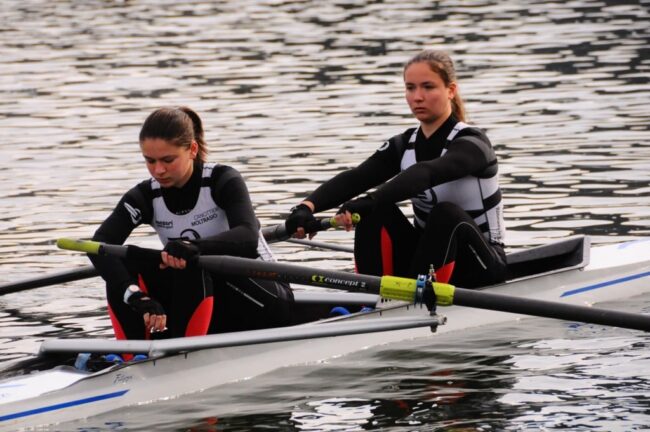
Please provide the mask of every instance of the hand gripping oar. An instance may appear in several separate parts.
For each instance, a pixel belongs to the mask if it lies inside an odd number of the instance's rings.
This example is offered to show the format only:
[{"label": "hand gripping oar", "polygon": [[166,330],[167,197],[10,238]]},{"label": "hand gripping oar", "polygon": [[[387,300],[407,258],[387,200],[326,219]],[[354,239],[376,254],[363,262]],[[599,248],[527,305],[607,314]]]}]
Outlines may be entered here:
[{"label": "hand gripping oar", "polygon": [[[32,278],[16,282],[11,282],[0,284],[0,295],[3,295],[38,288],[95,277],[100,275],[92,265],[88,265],[75,269]],[[318,248],[349,252],[353,252],[353,248],[340,245],[335,245],[322,242],[288,238],[284,222],[275,226],[263,228],[262,232],[266,240],[270,243],[277,242],[285,240],[290,242]],[[332,218],[325,218],[320,220],[321,230],[324,230],[337,227],[336,219]],[[359,219],[357,215],[353,215],[353,222],[357,223]]]},{"label": "hand gripping oar", "polygon": [[[373,276],[310,268],[296,265],[227,256],[200,256],[198,260],[198,265],[215,273],[234,275],[324,287],[331,287],[349,291],[377,293],[383,298],[401,300],[412,302],[425,302],[435,295],[436,304],[443,306],[455,305],[479,308],[490,310],[618,327],[637,330],[650,331],[650,315],[646,315],[532,299],[461,288],[452,285],[434,282],[428,287],[423,287],[419,280],[392,276]],[[56,243],[60,248],[90,253],[125,256],[131,246],[108,245],[95,242],[61,239]],[[159,253],[159,251],[145,250],[149,253]]]},{"label": "hand gripping oar", "polygon": [[[271,243],[291,239],[286,229],[285,223],[281,223],[275,226],[263,228],[262,233],[266,241]],[[320,231],[339,227],[335,217],[318,219],[318,224],[319,228],[311,232]],[[352,215],[352,220],[353,224],[357,224],[360,220],[360,215],[356,213]]]}]

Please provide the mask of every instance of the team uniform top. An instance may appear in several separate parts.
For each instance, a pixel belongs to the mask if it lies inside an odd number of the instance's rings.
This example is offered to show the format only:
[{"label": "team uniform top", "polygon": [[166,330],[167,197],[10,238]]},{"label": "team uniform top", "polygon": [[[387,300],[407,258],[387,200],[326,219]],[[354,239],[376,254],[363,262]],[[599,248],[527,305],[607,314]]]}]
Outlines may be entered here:
[{"label": "team uniform top", "polygon": [[[153,179],[145,180],[134,187],[123,196],[113,211],[95,233],[93,240],[114,244],[123,244],[133,230],[141,224],[149,224],[156,230],[163,244],[173,239],[200,240],[196,243],[202,254],[221,255],[231,255],[254,258],[258,257],[259,237],[259,225],[254,213],[246,185],[239,172],[230,166],[195,163],[192,176],[182,188],[163,188]],[[93,262],[104,278],[113,286],[125,287],[136,282],[119,258],[93,256]]]},{"label": "team uniform top", "polygon": [[505,232],[502,207],[502,198],[498,183],[498,169],[496,155],[487,136],[479,129],[466,125],[451,116],[427,139],[419,128],[411,128],[387,141],[371,156],[357,167],[339,174],[305,198],[315,204],[315,211],[322,211],[333,207],[387,181],[371,195],[379,203],[395,203],[410,199],[413,205],[415,227],[421,229],[425,227],[427,215],[434,205],[441,202],[451,202],[465,210],[475,221],[488,241],[493,244],[502,244]]}]

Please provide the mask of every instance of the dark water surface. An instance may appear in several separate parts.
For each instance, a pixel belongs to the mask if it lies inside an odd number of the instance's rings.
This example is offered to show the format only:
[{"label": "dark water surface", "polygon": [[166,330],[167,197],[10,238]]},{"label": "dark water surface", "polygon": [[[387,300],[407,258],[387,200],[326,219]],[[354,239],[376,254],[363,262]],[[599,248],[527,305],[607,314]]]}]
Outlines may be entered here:
[{"label": "dark water surface", "polygon": [[[203,116],[212,161],[232,165],[244,173],[263,226],[278,224],[291,206],[323,180],[360,162],[387,138],[414,124],[403,98],[401,65],[424,47],[446,49],[456,60],[461,90],[472,122],[486,129],[498,152],[506,203],[507,243],[512,249],[539,244],[574,234],[587,234],[596,245],[650,235],[650,1],[461,1],[236,1],[214,2],[128,1],[51,2],[30,0],[0,2],[0,284],[86,265],[85,257],[57,250],[52,241],[61,236],[88,238],[126,190],[148,175],[136,145],[140,125],[149,112],[162,105],[190,105]],[[305,365],[205,393],[59,428],[63,430],[269,430],[349,431],[364,430],[416,431],[581,430],[623,431],[650,430],[650,339],[639,333],[541,320],[530,320],[496,328],[483,328],[437,339],[435,344],[412,341],[314,365]],[[0,297],[0,368],[34,354],[44,337],[111,336],[100,280],[88,280]],[[273,247],[280,259],[351,270],[349,255],[283,244]],[[635,311],[650,311],[650,297],[616,305]],[[328,231],[320,240],[351,245],[350,234]],[[155,246],[151,232],[143,228],[134,241]]]}]

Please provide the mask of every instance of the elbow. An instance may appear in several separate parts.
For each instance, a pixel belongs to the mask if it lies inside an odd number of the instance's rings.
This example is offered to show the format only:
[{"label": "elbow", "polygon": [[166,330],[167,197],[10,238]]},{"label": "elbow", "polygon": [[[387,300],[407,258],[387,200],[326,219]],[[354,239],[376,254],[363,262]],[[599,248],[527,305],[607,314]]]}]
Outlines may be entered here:
[{"label": "elbow", "polygon": [[246,235],[242,236],[242,255],[247,258],[257,258],[258,254],[257,250],[258,248],[259,236],[261,235],[257,229],[251,227],[246,230]]},{"label": "elbow", "polygon": [[259,255],[257,249],[257,242],[247,244],[242,251],[242,257],[247,258],[256,259]]}]

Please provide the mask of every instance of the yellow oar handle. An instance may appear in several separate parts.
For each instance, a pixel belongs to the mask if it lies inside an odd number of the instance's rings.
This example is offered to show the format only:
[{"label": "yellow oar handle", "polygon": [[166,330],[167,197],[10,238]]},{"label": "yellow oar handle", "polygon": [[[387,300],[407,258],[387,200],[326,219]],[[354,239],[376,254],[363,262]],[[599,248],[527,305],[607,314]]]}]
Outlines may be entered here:
[{"label": "yellow oar handle", "polygon": [[[267,242],[271,243],[286,240],[290,238],[290,236],[287,232],[285,223],[282,223],[275,226],[262,229],[262,234]],[[336,217],[325,217],[317,220],[316,226],[311,228],[316,231],[326,230],[332,228],[337,228],[340,226],[337,222]],[[353,224],[358,224],[361,218],[359,214],[355,213],[351,215]]]},{"label": "yellow oar handle", "polygon": [[134,253],[145,254],[149,256],[157,257],[160,253],[160,251],[141,248],[136,246],[114,245],[101,242],[86,240],[79,240],[67,238],[61,238],[57,240],[57,247],[67,250],[82,252],[95,255],[110,255],[120,257],[126,257],[129,250],[130,250]]},{"label": "yellow oar handle", "polygon": [[[361,216],[357,213],[353,213],[351,216],[352,220],[352,223],[355,225],[359,223],[361,219]],[[339,225],[336,219],[336,217],[332,217],[329,219],[329,223],[331,228],[335,228],[339,227]]]},{"label": "yellow oar handle", "polygon": [[61,249],[68,250],[83,252],[96,255],[100,254],[101,243],[93,241],[79,240],[67,238],[59,238],[56,243],[57,247]]},{"label": "yellow oar handle", "polygon": [[[412,302],[416,300],[417,286],[417,280],[413,279],[391,276],[382,276],[380,283],[380,296],[383,298]],[[436,298],[436,304],[443,306],[448,306],[453,304],[455,288],[453,285],[443,283],[433,282],[433,287]]]}]

